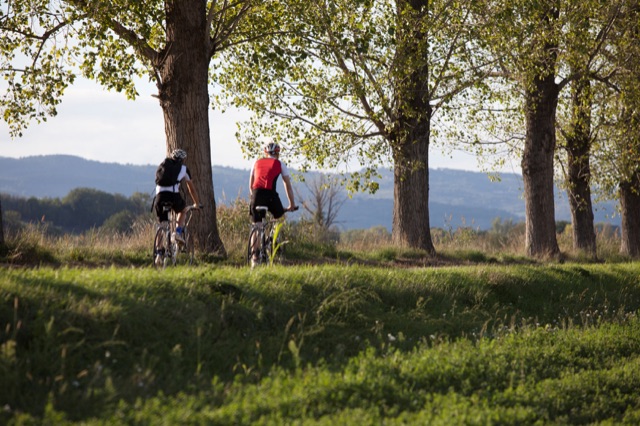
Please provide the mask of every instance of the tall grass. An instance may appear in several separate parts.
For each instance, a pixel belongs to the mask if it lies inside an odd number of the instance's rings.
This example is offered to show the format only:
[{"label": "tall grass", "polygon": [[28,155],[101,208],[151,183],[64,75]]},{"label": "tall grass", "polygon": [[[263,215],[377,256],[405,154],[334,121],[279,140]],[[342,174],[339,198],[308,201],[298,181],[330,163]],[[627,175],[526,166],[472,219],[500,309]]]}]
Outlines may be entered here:
[{"label": "tall grass", "polygon": [[[392,244],[390,231],[383,227],[340,232],[320,228],[300,215],[290,214],[282,230],[288,243],[284,248],[287,260],[299,263],[354,262],[393,264],[431,265],[457,263],[516,263],[529,262],[524,253],[525,241],[524,224],[496,221],[492,230],[484,231],[468,227],[442,229],[436,228],[431,230],[433,242],[439,257],[433,260],[425,251],[396,247]],[[93,229],[80,235],[61,235],[50,232],[45,224],[29,224],[18,230],[7,230],[8,249],[1,255],[4,262],[12,264],[65,264],[74,263],[98,266],[111,264],[141,266],[151,263],[152,240],[156,229],[155,219],[151,215],[136,219],[131,228],[131,232],[115,233],[103,228]],[[249,206],[246,200],[239,198],[229,204],[219,204],[217,214],[219,230],[228,254],[225,264],[244,265],[250,226]],[[598,227],[597,238],[598,260],[616,262],[629,260],[619,254],[620,236],[609,227]],[[557,235],[560,249],[568,260],[584,262],[594,261],[589,256],[572,249],[571,226],[567,226]],[[198,258],[205,263],[212,262],[211,258],[201,254]]]},{"label": "tall grass", "polygon": [[6,263],[31,265],[38,264],[65,264],[106,265],[112,264],[121,265],[134,265],[139,266],[150,263],[153,241],[155,233],[155,222],[150,218],[143,218],[136,221],[132,226],[132,232],[126,233],[114,233],[99,229],[93,229],[81,234],[50,234],[46,226],[29,224],[16,231],[8,232],[5,259]]},{"label": "tall grass", "polygon": [[218,225],[222,241],[224,242],[229,258],[234,263],[241,264],[246,262],[245,258],[248,245],[248,238],[250,230],[250,224],[249,205],[246,199],[238,198],[230,204],[222,204],[218,206],[217,216],[218,220]]}]

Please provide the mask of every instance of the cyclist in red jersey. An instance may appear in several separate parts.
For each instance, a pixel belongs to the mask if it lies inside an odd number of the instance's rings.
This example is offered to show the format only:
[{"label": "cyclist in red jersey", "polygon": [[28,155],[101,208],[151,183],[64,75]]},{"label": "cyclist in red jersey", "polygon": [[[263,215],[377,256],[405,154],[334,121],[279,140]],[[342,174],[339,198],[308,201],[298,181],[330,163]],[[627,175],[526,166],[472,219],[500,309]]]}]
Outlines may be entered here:
[{"label": "cyclist in red jersey", "polygon": [[[275,219],[282,217],[286,211],[292,211],[296,208],[293,190],[289,173],[286,164],[279,160],[280,148],[277,143],[272,142],[265,144],[264,151],[264,157],[256,160],[252,168],[250,176],[250,191],[251,195],[250,208],[253,223],[261,222],[266,212],[254,210],[256,206],[266,206]],[[289,208],[285,209],[276,190],[277,179],[281,174],[289,204]],[[255,247],[255,241],[252,241],[252,247]]]}]

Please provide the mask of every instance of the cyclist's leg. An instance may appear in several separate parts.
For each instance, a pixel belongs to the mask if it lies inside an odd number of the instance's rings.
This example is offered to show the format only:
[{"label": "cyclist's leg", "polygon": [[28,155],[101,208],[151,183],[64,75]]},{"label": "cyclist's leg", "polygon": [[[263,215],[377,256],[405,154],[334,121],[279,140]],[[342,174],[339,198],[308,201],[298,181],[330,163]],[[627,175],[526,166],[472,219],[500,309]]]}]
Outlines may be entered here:
[{"label": "cyclist's leg", "polygon": [[[176,233],[169,230],[166,237],[167,243],[167,251],[172,264],[175,265],[177,261],[177,257],[179,252],[179,247],[178,242],[175,237]],[[172,226],[175,225],[175,216],[172,220]],[[176,213],[171,213],[174,214]]]},{"label": "cyclist's leg", "polygon": [[[259,253],[261,248],[262,241],[260,241],[262,230],[261,225],[266,213],[264,210],[256,210],[256,206],[268,206],[270,195],[269,191],[264,191],[259,189],[254,191],[251,196],[250,211],[252,218],[252,230],[250,236],[249,244],[253,261],[259,261],[260,259]],[[258,231],[254,233],[254,229]]]},{"label": "cyclist's leg", "polygon": [[[185,209],[186,203],[182,198],[179,193],[169,192],[166,197],[171,200],[171,231],[173,232],[172,237],[172,244],[177,240],[180,244],[184,243],[184,237],[182,234],[182,226],[180,229],[180,234],[176,233],[178,225],[180,227],[180,219],[182,211]],[[174,260],[178,252],[174,252],[173,255]]]},{"label": "cyclist's leg", "polygon": [[[273,217],[278,221],[271,224],[268,235],[266,235],[268,248],[268,253],[269,257],[273,256],[275,250],[281,251],[280,243],[283,237],[279,234],[282,232],[282,221],[284,220],[285,210],[280,198],[276,192],[269,203],[269,209]],[[274,238],[276,230],[279,231],[274,245]]]},{"label": "cyclist's leg", "polygon": [[154,238],[154,248],[153,257],[155,266],[163,266],[165,257],[167,254],[166,249],[168,242],[165,235],[168,225],[169,215],[169,211],[171,203],[170,197],[170,193],[165,192],[161,192],[156,195],[155,204],[155,211],[158,219],[159,225]]},{"label": "cyclist's leg", "polygon": [[269,201],[268,208],[274,219],[280,219],[284,217],[285,211],[284,207],[278,194],[274,192],[274,194]]},{"label": "cyclist's leg", "polygon": [[185,224],[186,217],[185,210],[186,206],[186,202],[179,193],[174,193],[174,211],[177,215],[177,226],[183,228]]},{"label": "cyclist's leg", "polygon": [[155,208],[156,215],[159,223],[161,223],[169,220],[169,212],[166,207],[173,205],[172,193],[168,192],[161,192],[156,195]]}]

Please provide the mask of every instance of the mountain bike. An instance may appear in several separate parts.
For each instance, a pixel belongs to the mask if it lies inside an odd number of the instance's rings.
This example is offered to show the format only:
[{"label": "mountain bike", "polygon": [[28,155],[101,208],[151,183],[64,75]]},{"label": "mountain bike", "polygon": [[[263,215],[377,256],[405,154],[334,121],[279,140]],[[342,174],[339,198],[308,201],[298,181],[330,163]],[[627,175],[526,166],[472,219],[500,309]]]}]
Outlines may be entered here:
[{"label": "mountain bike", "polygon": [[179,263],[183,263],[189,265],[193,264],[195,256],[195,249],[192,236],[189,231],[189,224],[191,220],[193,211],[201,208],[203,206],[193,205],[187,206],[185,209],[186,218],[182,233],[184,241],[179,241],[176,237],[177,213],[172,210],[172,203],[168,202],[164,202],[161,204],[163,212],[169,213],[169,220],[161,222],[157,227],[153,248],[153,263],[156,268],[162,269],[170,265],[175,265]]},{"label": "mountain bike", "polygon": [[[252,223],[247,246],[246,262],[251,266],[262,264],[269,264],[282,255],[283,250],[283,246],[286,242],[280,229],[276,225],[282,221],[272,218],[270,214],[268,219],[268,207],[264,206],[256,206],[255,210],[265,212],[261,222]],[[251,262],[254,257],[254,249],[257,258],[255,264]],[[293,209],[288,209],[285,211],[296,211],[299,207],[297,206]]]}]

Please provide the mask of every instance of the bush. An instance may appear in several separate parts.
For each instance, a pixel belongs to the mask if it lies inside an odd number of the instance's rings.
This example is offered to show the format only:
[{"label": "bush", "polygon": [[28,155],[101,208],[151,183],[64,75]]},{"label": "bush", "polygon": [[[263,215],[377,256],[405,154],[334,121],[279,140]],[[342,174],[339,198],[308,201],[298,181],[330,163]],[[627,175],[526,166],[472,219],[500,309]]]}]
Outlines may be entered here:
[{"label": "bush", "polygon": [[115,233],[124,234],[130,234],[133,230],[133,225],[136,217],[130,210],[125,210],[114,214],[105,221],[101,227],[102,230],[108,233],[117,234]]}]

